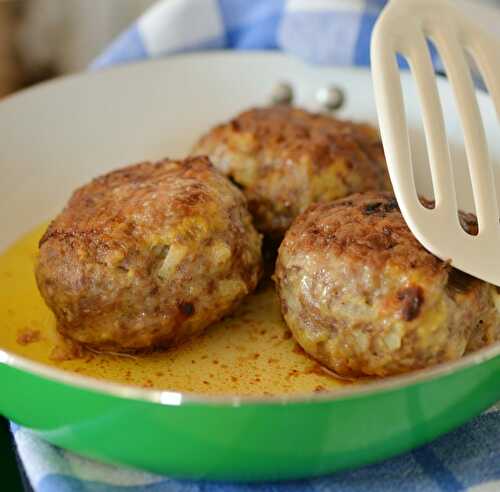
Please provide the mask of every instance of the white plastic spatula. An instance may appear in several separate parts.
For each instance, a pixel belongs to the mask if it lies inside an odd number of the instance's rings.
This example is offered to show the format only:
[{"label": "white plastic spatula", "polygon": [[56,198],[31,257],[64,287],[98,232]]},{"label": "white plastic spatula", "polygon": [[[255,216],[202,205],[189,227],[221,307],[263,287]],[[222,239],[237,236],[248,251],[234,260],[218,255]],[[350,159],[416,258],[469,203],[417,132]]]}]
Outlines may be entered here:
[{"label": "white plastic spatula", "polygon": [[[404,218],[416,238],[432,253],[444,260],[450,260],[456,268],[500,286],[500,227],[498,205],[492,167],[483,126],[466,53],[473,57],[482,75],[496,109],[496,113],[500,116],[500,43],[468,17],[449,0],[391,0],[379,18],[375,27],[371,44],[372,73],[381,134],[393,188]],[[433,41],[441,57],[455,96],[462,126],[479,231],[475,236],[466,233],[459,222],[453,174],[453,169],[436,81],[426,38]],[[397,52],[402,54],[409,63],[419,96],[435,199],[435,209],[425,208],[418,199],[412,170],[412,159],[399,73],[396,57]]]}]

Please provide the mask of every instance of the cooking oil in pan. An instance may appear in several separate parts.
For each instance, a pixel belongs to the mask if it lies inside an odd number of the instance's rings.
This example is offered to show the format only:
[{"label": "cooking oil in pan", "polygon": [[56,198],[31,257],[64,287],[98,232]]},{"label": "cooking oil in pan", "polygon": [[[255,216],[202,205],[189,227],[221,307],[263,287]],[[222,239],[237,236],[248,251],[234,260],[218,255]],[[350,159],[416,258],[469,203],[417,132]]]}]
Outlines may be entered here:
[{"label": "cooking oil in pan", "polygon": [[33,274],[39,239],[47,226],[43,225],[25,236],[0,256],[0,348],[48,365],[83,375],[141,387],[214,395],[249,395],[253,396],[306,393],[332,391],[348,384],[327,374],[298,347],[280,316],[278,300],[271,281],[265,281],[253,295],[248,296],[234,314],[208,328],[205,333],[172,349],[139,355],[123,355],[82,350],[64,340],[57,334],[55,319],[38,292]]}]

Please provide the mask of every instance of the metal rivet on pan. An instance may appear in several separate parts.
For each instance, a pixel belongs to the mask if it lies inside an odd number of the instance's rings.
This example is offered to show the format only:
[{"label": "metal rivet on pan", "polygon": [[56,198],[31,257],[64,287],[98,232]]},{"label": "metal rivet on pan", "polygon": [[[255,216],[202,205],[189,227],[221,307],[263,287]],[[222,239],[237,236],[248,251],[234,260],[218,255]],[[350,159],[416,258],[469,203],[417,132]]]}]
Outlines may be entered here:
[{"label": "metal rivet on pan", "polygon": [[274,87],[272,92],[271,97],[272,104],[291,104],[293,100],[293,90],[292,86],[288,83],[284,82],[280,82]]},{"label": "metal rivet on pan", "polygon": [[336,86],[327,86],[319,89],[316,94],[316,98],[318,102],[325,110],[329,111],[333,111],[337,110],[341,108],[345,101],[345,96],[343,90]]}]

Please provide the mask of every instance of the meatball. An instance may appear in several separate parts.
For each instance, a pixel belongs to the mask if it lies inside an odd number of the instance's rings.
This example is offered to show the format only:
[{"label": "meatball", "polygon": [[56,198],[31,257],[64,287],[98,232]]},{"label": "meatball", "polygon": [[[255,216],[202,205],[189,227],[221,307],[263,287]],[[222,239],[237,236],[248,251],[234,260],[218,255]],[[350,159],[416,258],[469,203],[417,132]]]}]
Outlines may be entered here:
[{"label": "meatball", "polygon": [[165,160],[157,163],[145,162],[115,171],[94,180],[76,191],[63,211],[51,224],[41,240],[36,277],[41,294],[56,316],[59,331],[71,339],[99,350],[133,351],[171,345],[202,330],[232,311],[243,297],[255,288],[261,274],[261,235],[254,229],[243,194],[212,166],[208,158],[199,157],[181,161]]},{"label": "meatball", "polygon": [[295,217],[305,210],[311,203],[336,199],[358,191],[389,189],[390,185],[381,143],[377,130],[368,125],[339,120],[325,115],[311,113],[302,109],[285,106],[274,106],[247,110],[227,123],[217,126],[200,139],[192,152],[196,155],[207,154],[217,168],[233,180],[245,193],[258,230],[275,239],[281,239]]},{"label": "meatball", "polygon": [[[458,271],[425,250],[410,232],[399,210],[394,196],[386,192],[369,192],[350,196],[327,204],[314,204],[293,223],[280,246],[275,277],[283,316],[295,338],[305,351],[336,373],[343,376],[385,376],[422,368],[441,362],[460,358],[467,349],[479,348],[500,338],[499,317],[495,307],[496,290],[493,286]],[[472,227],[470,216],[463,215],[463,223]]]}]

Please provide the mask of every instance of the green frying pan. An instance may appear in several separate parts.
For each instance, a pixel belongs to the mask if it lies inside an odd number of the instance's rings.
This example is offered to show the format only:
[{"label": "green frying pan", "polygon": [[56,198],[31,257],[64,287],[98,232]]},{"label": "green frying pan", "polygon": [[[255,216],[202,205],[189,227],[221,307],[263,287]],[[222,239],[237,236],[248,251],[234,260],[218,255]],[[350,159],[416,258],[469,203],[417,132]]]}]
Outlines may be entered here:
[{"label": "green frying pan", "polygon": [[[38,323],[50,325],[50,316],[34,301],[33,287],[24,286],[31,274],[33,249],[20,247],[0,259],[1,318],[0,349],[0,413],[55,444],[90,457],[179,477],[245,481],[289,479],[324,474],[381,460],[416,447],[464,423],[500,399],[500,345],[487,348],[457,361],[402,377],[348,384],[329,381],[325,375],[309,374],[301,378],[281,377],[279,368],[259,366],[272,391],[249,391],[242,396],[223,391],[223,384],[206,393],[190,375],[178,386],[138,379],[130,381],[109,369],[115,359],[107,358],[108,367],[102,374],[88,372],[101,358],[52,363],[35,354],[53,340],[26,339],[11,331],[22,316],[30,320],[32,332]],[[16,95],[0,103],[0,176],[0,249],[5,250],[23,234],[56,214],[76,186],[107,170],[136,161],[183,155],[202,131],[248,106],[265,103],[275,83],[286,79],[294,85],[298,104],[313,108],[316,90],[334,83],[347,91],[347,103],[339,115],[376,123],[369,72],[363,70],[312,68],[279,54],[259,53],[237,54],[215,53],[183,56],[59,80]],[[457,188],[462,209],[472,207],[458,119],[454,116],[448,83],[439,82],[457,170]],[[416,178],[420,190],[430,189],[417,104],[408,78],[403,77],[413,147],[417,155]],[[496,115],[486,95],[478,95],[494,161],[500,163],[500,141],[493,138],[497,128]],[[237,358],[241,377],[258,367]],[[25,258],[26,262],[10,271],[5,258]],[[207,350],[224,328],[215,328],[204,342]],[[143,374],[149,363],[134,360],[125,362]],[[264,287],[253,302],[264,302],[274,294]],[[289,364],[310,364],[303,354],[295,353]],[[165,364],[175,377],[175,360],[165,355]],[[293,340],[285,340],[278,350],[292,352]],[[9,307],[15,292],[21,313]],[[313,392],[319,380],[326,381],[319,392]],[[154,360],[155,368],[162,364],[161,354]],[[283,329],[275,318],[273,330]]]}]

